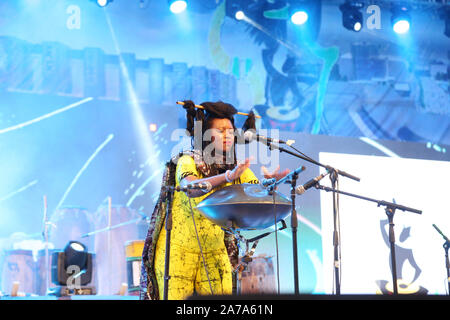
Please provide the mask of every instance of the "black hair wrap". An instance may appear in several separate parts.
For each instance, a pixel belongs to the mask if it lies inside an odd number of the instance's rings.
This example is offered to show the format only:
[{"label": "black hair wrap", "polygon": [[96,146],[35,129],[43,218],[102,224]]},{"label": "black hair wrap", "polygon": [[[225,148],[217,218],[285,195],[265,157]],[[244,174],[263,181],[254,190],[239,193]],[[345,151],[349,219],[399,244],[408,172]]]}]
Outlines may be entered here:
[{"label": "black hair wrap", "polygon": [[206,117],[217,118],[224,118],[233,119],[234,114],[238,113],[234,106],[230,104],[222,102],[223,101],[219,101],[217,102],[205,102],[201,103],[201,106],[203,106],[205,111],[206,111]]},{"label": "black hair wrap", "polygon": [[253,111],[250,111],[246,120],[242,128],[244,132],[250,129],[256,131],[256,120],[255,115]]},{"label": "black hair wrap", "polygon": [[[196,108],[194,102],[190,100],[184,100],[183,108],[185,108],[187,112],[187,124],[186,128],[190,135],[190,136],[194,136],[194,122],[197,121],[202,121],[202,123],[205,119],[216,118],[226,118],[231,120],[234,125],[234,116],[237,112],[236,108],[232,105],[221,101],[213,102],[204,102],[200,105],[205,109]],[[250,111],[246,120],[242,128],[244,132],[250,129],[256,130],[256,123],[254,111]]]},{"label": "black hair wrap", "polygon": [[[196,110],[194,102],[190,100],[185,100],[183,101],[184,103],[183,108],[186,110],[187,114],[186,116],[187,118],[186,130],[189,132],[190,136],[194,136],[194,122],[197,118],[198,116],[202,116],[198,114],[198,110]],[[202,112],[201,108],[200,111]],[[203,116],[202,119],[203,121]]]}]

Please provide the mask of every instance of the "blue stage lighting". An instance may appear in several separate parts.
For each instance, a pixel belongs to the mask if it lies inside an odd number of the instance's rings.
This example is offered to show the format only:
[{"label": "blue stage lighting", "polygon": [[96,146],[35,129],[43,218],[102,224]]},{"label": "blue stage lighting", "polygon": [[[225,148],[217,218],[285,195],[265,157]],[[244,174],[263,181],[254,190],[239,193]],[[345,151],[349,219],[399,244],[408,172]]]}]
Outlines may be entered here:
[{"label": "blue stage lighting", "polygon": [[411,22],[411,18],[409,14],[408,13],[408,8],[405,6],[394,6],[391,11],[392,13],[391,19],[393,30],[398,34],[404,34],[408,32],[410,28]]},{"label": "blue stage lighting", "polygon": [[306,11],[295,11],[291,16],[291,20],[294,24],[299,25],[305,24],[308,19],[308,15]]},{"label": "blue stage lighting", "polygon": [[403,34],[409,31],[410,25],[409,21],[405,19],[401,19],[393,23],[393,29],[396,33],[401,34]]},{"label": "blue stage lighting", "polygon": [[187,6],[187,2],[183,0],[169,0],[170,11],[175,14],[178,14],[186,10]]},{"label": "blue stage lighting", "polygon": [[114,0],[96,0],[97,5],[101,7],[105,7],[106,6],[111,2]]}]

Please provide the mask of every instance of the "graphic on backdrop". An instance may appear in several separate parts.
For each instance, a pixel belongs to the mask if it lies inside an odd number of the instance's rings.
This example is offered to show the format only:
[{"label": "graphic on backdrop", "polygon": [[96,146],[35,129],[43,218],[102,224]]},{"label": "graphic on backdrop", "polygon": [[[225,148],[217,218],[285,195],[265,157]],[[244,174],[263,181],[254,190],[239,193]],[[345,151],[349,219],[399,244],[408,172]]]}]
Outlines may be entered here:
[{"label": "graphic on backdrop", "polygon": [[[408,247],[408,240],[411,236],[411,226],[402,226],[401,230],[397,225],[397,231],[399,234],[398,241],[396,241],[395,246],[397,280],[400,294],[425,294],[429,291],[415,282],[419,277],[422,272],[422,270],[415,260],[413,248]],[[385,244],[388,248],[390,247],[389,236],[386,227],[389,223],[388,218],[384,220],[380,220],[380,230]],[[380,293],[387,294],[392,294],[393,290],[392,281],[380,280],[377,283],[379,287]],[[405,264],[408,264],[414,271],[414,275],[412,279],[405,279],[404,271]],[[391,256],[386,257],[389,261],[390,269],[392,273],[392,265]]]}]

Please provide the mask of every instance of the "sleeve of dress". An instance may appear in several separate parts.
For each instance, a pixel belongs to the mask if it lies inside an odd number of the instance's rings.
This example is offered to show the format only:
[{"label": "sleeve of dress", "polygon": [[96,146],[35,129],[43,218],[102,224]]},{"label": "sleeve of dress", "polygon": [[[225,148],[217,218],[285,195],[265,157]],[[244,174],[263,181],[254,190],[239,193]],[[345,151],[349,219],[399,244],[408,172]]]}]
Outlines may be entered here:
[{"label": "sleeve of dress", "polygon": [[188,176],[194,176],[199,177],[199,173],[196,167],[194,159],[191,156],[187,155],[182,155],[184,156],[180,157],[177,163],[176,172],[176,183],[179,184],[181,180]]}]

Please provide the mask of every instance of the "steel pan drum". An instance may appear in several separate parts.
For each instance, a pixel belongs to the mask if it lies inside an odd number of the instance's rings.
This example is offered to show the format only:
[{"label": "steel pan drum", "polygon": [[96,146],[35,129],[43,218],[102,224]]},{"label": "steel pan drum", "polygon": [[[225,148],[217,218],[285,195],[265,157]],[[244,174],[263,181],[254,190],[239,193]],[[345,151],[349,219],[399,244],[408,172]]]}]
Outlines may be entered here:
[{"label": "steel pan drum", "polygon": [[274,225],[276,216],[276,223],[286,218],[291,212],[291,203],[290,199],[275,191],[274,195],[270,195],[261,185],[244,183],[228,186],[215,192],[207,197],[196,206],[201,213],[216,224],[224,228],[230,228],[246,230],[264,229]]}]

